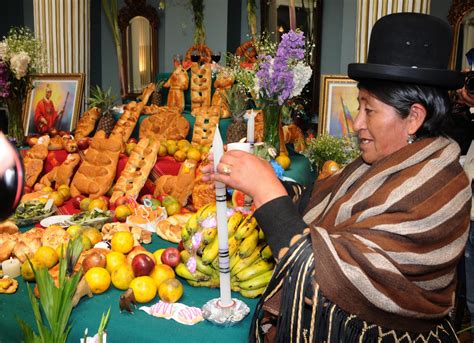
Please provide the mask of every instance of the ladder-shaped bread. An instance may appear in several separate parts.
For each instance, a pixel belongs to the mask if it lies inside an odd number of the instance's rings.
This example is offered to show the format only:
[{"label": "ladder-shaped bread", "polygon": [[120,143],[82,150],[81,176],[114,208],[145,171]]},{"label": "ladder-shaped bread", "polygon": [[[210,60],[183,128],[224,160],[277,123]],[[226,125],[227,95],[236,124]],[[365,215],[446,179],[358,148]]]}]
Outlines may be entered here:
[{"label": "ladder-shaped bread", "polygon": [[211,71],[211,66],[208,62],[200,67],[197,63],[193,63],[191,70],[192,71],[191,78],[190,89],[191,87],[191,110],[204,106],[210,106],[211,102],[211,88],[212,84]]},{"label": "ladder-shaped bread", "polygon": [[220,118],[220,110],[218,107],[214,107],[206,107],[195,109],[193,112],[196,118],[193,131],[192,143],[196,145],[211,145],[213,140],[214,134]]},{"label": "ladder-shaped bread", "polygon": [[158,152],[160,145],[159,141],[145,137],[140,140],[132,151],[128,160],[120,176],[115,185],[110,201],[113,203],[121,196],[131,196],[135,199],[137,198],[140,191],[143,187],[152,169],[156,162]]},{"label": "ladder-shaped bread", "polygon": [[116,174],[116,170],[123,142],[121,136],[112,134],[107,139],[105,132],[101,130],[96,133],[91,142],[91,143],[85,154],[84,160],[75,174],[70,187],[71,195],[74,197],[81,194],[86,195],[92,198],[97,198],[107,192],[111,187]]}]

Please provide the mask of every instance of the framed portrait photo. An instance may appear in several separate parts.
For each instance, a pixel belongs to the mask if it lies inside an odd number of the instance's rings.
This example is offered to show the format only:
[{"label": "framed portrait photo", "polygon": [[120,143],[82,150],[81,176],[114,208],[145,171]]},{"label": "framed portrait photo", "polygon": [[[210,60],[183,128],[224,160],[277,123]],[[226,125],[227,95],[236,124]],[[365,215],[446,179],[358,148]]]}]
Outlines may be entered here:
[{"label": "framed portrait photo", "polygon": [[346,76],[342,75],[322,75],[321,85],[318,130],[318,134],[329,134],[333,136],[340,137],[347,136],[354,132],[353,125],[353,120],[357,114],[358,104],[358,94],[357,81],[353,80]]},{"label": "framed portrait photo", "polygon": [[52,128],[56,128],[57,130],[72,131],[76,124],[79,116],[80,108],[82,101],[84,82],[84,74],[80,73],[66,73],[64,74],[34,74],[32,77],[32,88],[28,94],[24,110],[25,135],[46,133]]}]

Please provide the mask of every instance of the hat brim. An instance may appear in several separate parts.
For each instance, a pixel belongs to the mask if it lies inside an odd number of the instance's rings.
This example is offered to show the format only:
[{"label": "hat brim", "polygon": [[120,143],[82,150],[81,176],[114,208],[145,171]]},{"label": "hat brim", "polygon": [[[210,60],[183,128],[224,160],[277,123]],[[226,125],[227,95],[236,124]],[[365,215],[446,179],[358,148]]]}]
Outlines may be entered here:
[{"label": "hat brim", "polygon": [[354,80],[369,79],[376,79],[425,85],[438,87],[446,89],[458,89],[463,87],[465,76],[460,72],[448,70],[421,68],[376,64],[364,63],[351,63],[348,67],[348,76]]}]

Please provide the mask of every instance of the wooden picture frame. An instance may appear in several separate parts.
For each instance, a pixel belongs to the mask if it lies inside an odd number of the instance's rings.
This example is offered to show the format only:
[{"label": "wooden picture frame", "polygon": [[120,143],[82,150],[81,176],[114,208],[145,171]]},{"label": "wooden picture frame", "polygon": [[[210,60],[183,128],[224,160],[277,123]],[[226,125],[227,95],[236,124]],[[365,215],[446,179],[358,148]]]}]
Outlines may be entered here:
[{"label": "wooden picture frame", "polygon": [[[62,74],[32,74],[32,89],[29,91],[23,113],[25,135],[38,134],[42,134],[47,133],[49,129],[53,127],[58,130],[71,131],[75,128],[79,116],[83,93],[84,85],[84,73],[66,73]],[[47,92],[50,92],[48,99]]]},{"label": "wooden picture frame", "polygon": [[318,134],[328,134],[339,137],[350,135],[353,131],[352,123],[357,113],[358,103],[358,93],[357,82],[344,75],[321,75],[321,84],[320,103],[318,127]]}]

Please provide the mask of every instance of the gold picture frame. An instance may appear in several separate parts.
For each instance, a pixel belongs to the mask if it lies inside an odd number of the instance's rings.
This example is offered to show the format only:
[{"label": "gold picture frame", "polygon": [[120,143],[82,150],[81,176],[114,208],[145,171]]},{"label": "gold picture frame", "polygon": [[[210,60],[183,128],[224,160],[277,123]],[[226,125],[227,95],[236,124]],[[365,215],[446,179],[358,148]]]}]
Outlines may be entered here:
[{"label": "gold picture frame", "polygon": [[351,79],[347,76],[343,75],[321,75],[321,81],[320,102],[318,128],[318,134],[328,134],[339,137],[350,135],[353,131],[352,122],[357,113],[358,103],[357,97],[358,95],[357,81]]},{"label": "gold picture frame", "polygon": [[[23,114],[24,127],[25,135],[38,134],[43,134],[53,127],[60,131],[72,131],[75,127],[77,123],[81,107],[84,85],[84,73],[52,73],[50,74],[32,74],[32,88],[28,93],[26,103],[24,107]],[[49,97],[46,93],[49,92]]]}]

